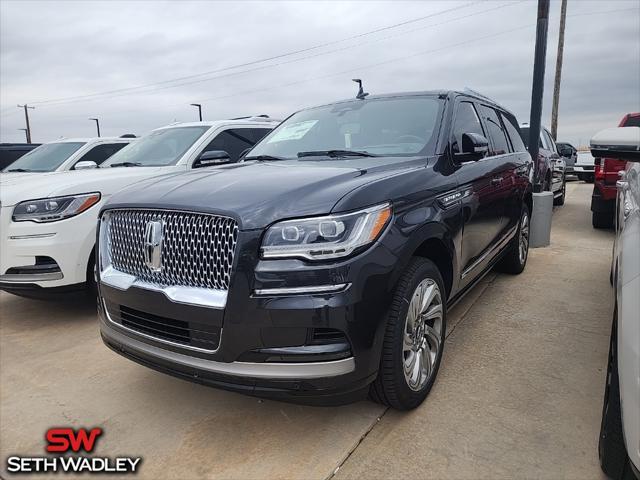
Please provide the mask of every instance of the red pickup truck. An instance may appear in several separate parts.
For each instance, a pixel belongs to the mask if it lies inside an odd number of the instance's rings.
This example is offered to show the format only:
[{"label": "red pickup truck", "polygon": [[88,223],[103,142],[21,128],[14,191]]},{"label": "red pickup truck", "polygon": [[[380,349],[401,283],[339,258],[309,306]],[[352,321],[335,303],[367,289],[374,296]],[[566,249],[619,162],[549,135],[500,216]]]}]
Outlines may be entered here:
[{"label": "red pickup truck", "polygon": [[[603,229],[612,227],[615,215],[616,196],[617,192],[616,187],[616,182],[618,179],[618,172],[624,170],[626,166],[626,161],[609,158],[595,158],[595,169],[594,173],[595,177],[594,187],[591,204],[592,218],[592,224],[594,228]],[[626,114],[618,125],[620,127],[640,127],[640,112]]]}]

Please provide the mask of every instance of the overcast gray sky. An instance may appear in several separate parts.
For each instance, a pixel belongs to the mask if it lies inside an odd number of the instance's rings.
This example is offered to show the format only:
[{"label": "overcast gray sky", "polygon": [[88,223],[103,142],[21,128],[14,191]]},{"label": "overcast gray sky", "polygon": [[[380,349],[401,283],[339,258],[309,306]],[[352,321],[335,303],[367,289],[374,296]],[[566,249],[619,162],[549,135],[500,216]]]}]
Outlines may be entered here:
[{"label": "overcast gray sky", "polygon": [[[300,108],[349,97],[356,92],[350,78],[363,77],[367,91],[374,93],[414,90],[472,88],[492,97],[514,112],[520,121],[528,121],[535,35],[536,1],[488,1],[336,2],[108,1],[55,1],[0,0],[0,142],[24,142],[24,115],[15,104],[27,102],[37,108],[30,111],[33,142],[45,142],[61,137],[94,136],[96,126],[86,118],[99,116],[103,135],[141,134],[174,121],[196,121],[198,112],[189,103],[202,103],[205,120],[263,113],[283,117]],[[596,130],[617,124],[624,113],[640,110],[640,4],[639,0],[605,1],[569,0],[560,106],[559,139],[584,144]],[[549,126],[560,7],[560,1],[551,1],[543,123]],[[263,62],[256,61],[276,56],[280,57]]]}]

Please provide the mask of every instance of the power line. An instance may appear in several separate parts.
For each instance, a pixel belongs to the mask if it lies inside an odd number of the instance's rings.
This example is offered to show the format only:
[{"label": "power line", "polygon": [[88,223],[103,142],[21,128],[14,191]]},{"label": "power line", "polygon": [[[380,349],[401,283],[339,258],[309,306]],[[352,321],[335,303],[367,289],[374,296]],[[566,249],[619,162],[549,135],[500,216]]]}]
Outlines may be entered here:
[{"label": "power line", "polygon": [[34,104],[40,105],[68,100],[85,98],[123,92],[126,91],[147,88],[153,86],[176,82],[222,72],[253,65],[319,49],[377,33],[424,20],[462,9],[481,2],[479,0],[465,4],[430,14],[424,16],[379,28],[341,39],[332,41],[293,51],[247,62],[195,74],[153,83],[90,94],[82,95],[32,102]]},{"label": "power line", "polygon": [[298,58],[288,60],[273,64],[259,66],[237,72],[232,72],[208,78],[195,79],[173,85],[159,87],[143,91],[129,92],[125,92],[97,98],[72,100],[63,102],[51,103],[44,106],[56,106],[90,101],[103,100],[116,97],[133,94],[140,95],[152,93],[162,90],[200,83],[228,77],[250,73],[270,68],[298,62],[347,50],[367,44],[386,40],[427,28],[439,26],[461,20],[466,18],[488,13],[495,10],[511,6],[519,3],[523,3],[524,0],[501,5],[488,9],[430,25],[373,40],[347,46]]},{"label": "power line", "polygon": [[[418,52],[410,55],[394,58],[380,62],[364,65],[346,70],[302,80],[258,89],[247,90],[226,95],[201,99],[200,102],[217,100],[241,96],[293,86],[333,77],[356,71],[367,69],[389,64],[423,55],[461,46],[521,30],[533,27],[535,25],[522,25],[522,26],[471,39],[466,41],[437,48]],[[567,15],[567,17],[573,17],[591,15],[598,15],[638,9],[634,7],[632,8],[627,8],[610,10],[594,12],[590,12]],[[165,105],[165,107],[179,106],[184,104],[182,103],[177,104]],[[130,112],[139,112],[138,108]]]},{"label": "power line", "polygon": [[[533,23],[498,32],[478,37],[454,44],[414,53],[406,56],[394,58],[380,62],[365,65],[346,70],[317,77],[260,89],[249,90],[228,95],[206,98],[199,101],[210,101],[223,99],[281,88],[288,87],[345,74],[389,64],[428,54],[462,46],[476,42],[526,29],[536,27]],[[592,12],[569,15],[567,17],[583,16],[588,15],[612,13],[621,11],[636,10],[636,8],[620,9],[596,12]]]}]

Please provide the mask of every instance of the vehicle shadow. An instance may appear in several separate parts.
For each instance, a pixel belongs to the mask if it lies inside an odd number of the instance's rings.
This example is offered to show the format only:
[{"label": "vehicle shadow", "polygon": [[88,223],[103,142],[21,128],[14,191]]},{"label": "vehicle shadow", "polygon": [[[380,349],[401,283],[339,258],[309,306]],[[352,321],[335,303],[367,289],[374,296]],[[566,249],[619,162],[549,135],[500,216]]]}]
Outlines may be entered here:
[{"label": "vehicle shadow", "polygon": [[82,293],[61,297],[55,300],[45,300],[20,297],[0,290],[0,325],[4,328],[19,330],[26,327],[35,329],[39,324],[64,323],[84,323],[96,319],[96,299]]}]

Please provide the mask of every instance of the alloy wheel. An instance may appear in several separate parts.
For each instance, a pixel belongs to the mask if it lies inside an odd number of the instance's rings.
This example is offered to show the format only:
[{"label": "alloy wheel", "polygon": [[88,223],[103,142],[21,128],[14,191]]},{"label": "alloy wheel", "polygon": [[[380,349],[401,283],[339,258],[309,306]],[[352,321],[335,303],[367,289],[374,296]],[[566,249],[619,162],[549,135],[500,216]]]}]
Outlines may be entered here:
[{"label": "alloy wheel", "polygon": [[415,391],[420,391],[427,383],[434,374],[437,359],[442,345],[443,313],[442,297],[438,284],[433,280],[427,277],[416,288],[411,298],[407,312],[403,342],[403,368],[405,379],[409,388]]},{"label": "alloy wheel", "polygon": [[522,265],[526,260],[528,255],[529,241],[529,220],[528,213],[525,211],[522,216],[521,221],[520,227],[519,250],[519,259]]}]

